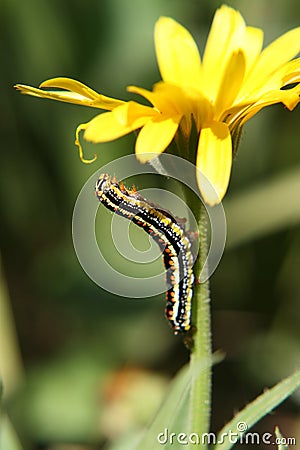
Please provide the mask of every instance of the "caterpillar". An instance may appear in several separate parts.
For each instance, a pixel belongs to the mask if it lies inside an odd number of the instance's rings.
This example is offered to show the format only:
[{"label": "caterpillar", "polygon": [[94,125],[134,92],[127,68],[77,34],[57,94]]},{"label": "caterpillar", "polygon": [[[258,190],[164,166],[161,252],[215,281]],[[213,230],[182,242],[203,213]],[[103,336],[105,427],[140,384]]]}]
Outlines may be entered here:
[{"label": "caterpillar", "polygon": [[180,220],[173,217],[171,213],[150,202],[144,198],[133,188],[130,190],[126,188],[122,182],[118,183],[116,179],[111,177],[107,174],[102,174],[97,181],[95,189],[98,200],[107,208],[115,213],[132,221],[147,232],[154,240],[158,245],[163,254],[163,260],[166,271],[166,278],[168,289],[166,295],[166,301],[165,314],[175,334],[189,331],[191,328],[191,314],[192,310],[191,305],[193,293],[193,285],[194,281],[193,266],[194,260],[191,249],[191,243],[185,232]]}]

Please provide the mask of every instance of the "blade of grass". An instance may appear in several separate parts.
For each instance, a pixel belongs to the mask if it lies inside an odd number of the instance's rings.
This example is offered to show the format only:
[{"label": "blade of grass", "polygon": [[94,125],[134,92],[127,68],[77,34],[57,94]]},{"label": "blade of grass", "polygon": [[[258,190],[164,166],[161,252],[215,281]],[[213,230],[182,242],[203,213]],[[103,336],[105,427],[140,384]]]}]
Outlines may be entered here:
[{"label": "blade of grass", "polygon": [[[171,433],[190,433],[189,415],[190,399],[190,393],[192,380],[196,378],[205,370],[209,368],[211,361],[201,361],[198,365],[193,368],[191,372],[190,367],[186,366],[179,371],[171,384],[170,389],[164,401],[152,423],[136,446],[132,447],[132,450],[147,450],[162,449],[162,444],[158,442],[158,437],[161,432],[164,436],[161,435],[161,440],[165,439],[167,432],[169,438]],[[219,362],[222,358],[221,353],[213,355],[213,364]],[[166,449],[174,449],[174,443],[167,442],[163,447]]]},{"label": "blade of grass", "polygon": [[[282,402],[296,390],[300,385],[300,370],[299,370],[259,396],[241,411],[228,423],[222,428],[218,435],[217,440],[218,444],[213,448],[216,450],[229,450],[235,445],[230,438],[230,434],[234,433],[241,438],[250,428]],[[242,423],[245,429],[239,432]]]},{"label": "blade of grass", "polygon": [[286,444],[282,443],[286,440],[285,439],[282,435],[278,427],[275,428],[275,432],[276,438],[281,442],[278,445],[278,450],[289,450],[289,448]]},{"label": "blade of grass", "polygon": [[2,379],[4,393],[5,397],[15,390],[15,389],[20,383],[23,377],[23,371],[19,349],[18,342],[13,316],[10,305],[5,279],[2,273],[1,266],[1,260],[0,262],[0,372]]},{"label": "blade of grass", "polygon": [[136,450],[143,448],[145,450],[152,450],[156,448],[161,448],[162,445],[158,443],[158,436],[166,430],[169,432],[174,432],[174,424],[175,418],[179,415],[181,419],[181,423],[177,423],[177,426],[183,427],[182,430],[187,428],[187,416],[180,414],[186,403],[189,398],[189,394],[190,390],[192,377],[188,365],[179,372],[173,381],[166,398],[152,423],[137,446]]},{"label": "blade of grass", "polygon": [[21,446],[14,430],[7,415],[3,412],[2,407],[3,385],[0,379],[0,450],[22,450]]},{"label": "blade of grass", "polygon": [[7,415],[4,415],[0,416],[0,450],[22,450],[21,444],[20,443],[15,432]]}]

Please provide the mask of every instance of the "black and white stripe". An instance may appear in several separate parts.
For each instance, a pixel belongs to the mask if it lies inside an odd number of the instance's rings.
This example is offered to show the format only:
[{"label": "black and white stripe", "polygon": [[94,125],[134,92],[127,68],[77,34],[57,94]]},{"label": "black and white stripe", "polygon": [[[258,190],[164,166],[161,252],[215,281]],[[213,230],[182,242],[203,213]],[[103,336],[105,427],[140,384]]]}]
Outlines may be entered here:
[{"label": "black and white stripe", "polygon": [[191,327],[191,304],[193,292],[194,275],[192,269],[194,261],[191,249],[191,243],[180,223],[168,212],[148,201],[144,198],[134,189],[130,190],[126,189],[123,183],[119,183],[106,174],[102,174],[99,178],[96,184],[96,195],[99,201],[104,204],[107,208],[119,215],[129,219],[142,228],[150,235],[159,246],[163,254],[163,258],[166,272],[167,289],[165,314],[171,325],[175,334],[188,331]]}]

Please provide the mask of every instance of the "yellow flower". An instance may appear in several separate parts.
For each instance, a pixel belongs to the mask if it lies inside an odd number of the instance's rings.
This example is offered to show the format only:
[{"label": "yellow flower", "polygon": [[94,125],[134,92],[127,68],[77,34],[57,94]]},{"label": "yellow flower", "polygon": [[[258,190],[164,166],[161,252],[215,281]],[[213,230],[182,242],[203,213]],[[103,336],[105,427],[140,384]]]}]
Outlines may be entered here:
[{"label": "yellow flower", "polygon": [[[300,27],[286,33],[262,50],[263,38],[263,31],[257,28],[247,26],[239,12],[225,5],[217,10],[211,27],[202,61],[196,43],[188,31],[173,19],[162,16],[156,23],[154,36],[157,58],[162,80],[155,84],[152,91],[129,85],[128,91],[141,95],[152,105],[146,106],[134,101],[126,102],[101,95],[78,81],[66,78],[56,78],[45,81],[37,88],[21,85],[15,86],[23,93],[103,109],[109,111],[99,114],[87,123],[79,125],[76,131],[76,143],[79,147],[81,160],[84,160],[78,137],[80,131],[84,130],[84,139],[96,143],[110,141],[140,128],[136,143],[135,151],[140,161],[145,162],[155,157],[165,150],[174,138],[179,129],[188,137],[194,121],[199,136],[196,163],[199,170],[198,181],[199,187],[206,202],[212,205],[221,201],[227,189],[231,171],[233,147],[236,143],[240,131],[245,122],[266,106],[281,102],[290,110],[294,109],[299,101],[300,87],[300,58],[294,60],[300,49]],[[215,196],[208,188],[201,173],[211,182],[217,192]],[[63,89],[58,91],[52,88]]]}]

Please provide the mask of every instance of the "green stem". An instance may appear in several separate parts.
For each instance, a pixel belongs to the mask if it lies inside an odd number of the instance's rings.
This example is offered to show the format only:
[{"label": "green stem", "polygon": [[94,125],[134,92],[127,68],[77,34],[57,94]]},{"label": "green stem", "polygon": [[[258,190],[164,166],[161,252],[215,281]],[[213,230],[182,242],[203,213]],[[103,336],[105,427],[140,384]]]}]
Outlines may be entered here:
[{"label": "green stem", "polygon": [[[210,308],[209,279],[203,283],[196,282],[199,278],[208,254],[208,243],[207,239],[208,225],[208,220],[206,211],[204,206],[195,195],[187,188],[183,187],[187,203],[191,208],[198,224],[199,236],[199,253],[198,258],[194,267],[194,271],[196,280],[194,290],[192,319],[195,332],[193,335],[193,345],[190,358],[190,366],[192,377],[192,382],[190,408],[190,432],[196,432],[201,439],[210,429],[211,401],[212,377],[211,315]],[[197,150],[198,136],[195,124],[192,124],[191,134],[187,137],[182,133],[177,133],[177,146],[179,155],[189,155],[189,160],[193,163]],[[203,444],[201,448],[208,448],[208,446]]]},{"label": "green stem", "polygon": [[[196,432],[200,437],[209,432],[210,425],[211,403],[211,375],[212,377],[211,364],[212,353],[211,346],[211,327],[210,308],[209,279],[201,284],[196,283],[195,288],[193,302],[193,324],[196,330],[194,336],[194,345],[191,352],[190,365],[193,376],[195,377],[192,384],[191,395],[191,432]],[[198,259],[195,266],[195,274],[198,279],[206,259],[208,250],[207,237],[207,218],[204,206],[201,204],[201,211],[199,219],[199,226],[200,249]],[[202,365],[204,369],[199,369]]]}]

